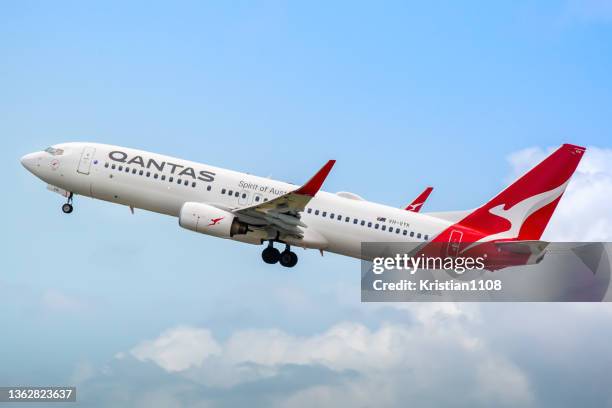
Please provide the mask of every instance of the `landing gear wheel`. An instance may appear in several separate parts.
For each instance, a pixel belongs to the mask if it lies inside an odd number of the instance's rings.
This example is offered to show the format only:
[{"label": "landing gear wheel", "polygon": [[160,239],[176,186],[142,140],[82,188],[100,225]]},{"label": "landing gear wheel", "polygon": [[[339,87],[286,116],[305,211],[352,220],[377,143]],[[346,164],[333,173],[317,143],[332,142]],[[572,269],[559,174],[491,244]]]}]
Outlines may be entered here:
[{"label": "landing gear wheel", "polygon": [[62,210],[65,214],[69,214],[73,212],[73,208],[72,204],[73,200],[73,193],[69,193],[71,194],[69,195],[66,203],[62,205]]},{"label": "landing gear wheel", "polygon": [[279,260],[281,265],[285,267],[293,267],[297,264],[298,260],[298,259],[297,255],[293,252],[289,250],[285,250],[280,254],[280,258]]},{"label": "landing gear wheel", "polygon": [[294,267],[298,262],[298,257],[294,252],[290,252],[292,258],[291,260],[291,264],[290,262],[289,267]]},{"label": "landing gear wheel", "polygon": [[73,212],[73,207],[70,203],[66,203],[62,205],[62,210],[65,214],[69,214]]},{"label": "landing gear wheel", "polygon": [[278,262],[281,255],[279,250],[270,245],[262,251],[262,258],[265,263],[270,264],[274,264]]}]

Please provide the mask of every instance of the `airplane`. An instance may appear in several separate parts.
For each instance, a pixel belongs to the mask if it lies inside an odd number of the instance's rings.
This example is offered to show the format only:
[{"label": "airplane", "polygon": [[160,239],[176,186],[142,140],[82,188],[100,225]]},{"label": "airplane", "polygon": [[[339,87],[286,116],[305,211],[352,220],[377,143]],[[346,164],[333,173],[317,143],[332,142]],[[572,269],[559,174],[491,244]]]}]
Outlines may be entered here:
[{"label": "airplane", "polygon": [[[422,248],[441,243],[448,244],[446,250],[457,254],[480,244],[494,244],[494,250],[516,253],[534,252],[542,248],[540,238],[585,151],[584,147],[568,144],[563,145],[492,199],[474,210],[462,211],[421,213],[367,201],[352,192],[331,193],[320,190],[336,162],[330,159],[311,179],[301,186],[131,148],[95,143],[72,142],[60,144],[23,156],[20,161],[25,168],[48,185],[48,189],[63,195],[67,201],[61,206],[64,213],[72,213],[74,196],[79,195],[128,206],[132,212],[137,208],[177,217],[180,227],[199,233],[256,245],[267,244],[261,255],[265,263],[294,267],[299,260],[291,246],[335,253],[365,260],[361,247],[361,242],[415,243]],[[286,245],[282,253],[274,244]]]},{"label": "airplane", "polygon": [[405,211],[419,212],[432,191],[433,191],[433,187],[427,187],[418,197],[405,207]]}]

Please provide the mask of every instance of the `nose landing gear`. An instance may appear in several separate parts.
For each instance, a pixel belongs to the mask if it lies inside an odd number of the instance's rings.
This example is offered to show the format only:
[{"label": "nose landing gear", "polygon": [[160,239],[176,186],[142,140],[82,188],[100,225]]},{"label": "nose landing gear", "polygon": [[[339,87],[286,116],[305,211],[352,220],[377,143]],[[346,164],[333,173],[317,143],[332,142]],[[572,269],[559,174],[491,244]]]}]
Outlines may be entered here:
[{"label": "nose landing gear", "polygon": [[274,264],[278,262],[285,267],[293,267],[298,263],[298,258],[296,254],[290,250],[290,246],[287,244],[285,249],[282,253],[277,249],[273,247],[273,241],[270,241],[268,246],[263,250],[262,254],[262,258],[264,262],[270,264]]},{"label": "nose landing gear", "polygon": [[62,210],[65,214],[69,214],[73,212],[73,204],[72,206],[73,198],[73,193],[70,193],[70,194],[66,203],[62,205]]}]

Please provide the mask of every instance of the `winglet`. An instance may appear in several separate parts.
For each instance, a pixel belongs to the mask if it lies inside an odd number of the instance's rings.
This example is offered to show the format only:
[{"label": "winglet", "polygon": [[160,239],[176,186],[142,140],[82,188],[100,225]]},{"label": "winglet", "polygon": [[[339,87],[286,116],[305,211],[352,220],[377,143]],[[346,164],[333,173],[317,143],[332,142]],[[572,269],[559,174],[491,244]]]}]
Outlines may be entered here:
[{"label": "winglet", "polygon": [[308,182],[298,189],[292,193],[299,194],[314,197],[319,190],[330,172],[336,161],[334,160],[329,160]]},{"label": "winglet", "polygon": [[427,187],[412,203],[405,207],[405,210],[413,212],[419,212],[422,206],[429,196],[433,189],[433,187]]}]

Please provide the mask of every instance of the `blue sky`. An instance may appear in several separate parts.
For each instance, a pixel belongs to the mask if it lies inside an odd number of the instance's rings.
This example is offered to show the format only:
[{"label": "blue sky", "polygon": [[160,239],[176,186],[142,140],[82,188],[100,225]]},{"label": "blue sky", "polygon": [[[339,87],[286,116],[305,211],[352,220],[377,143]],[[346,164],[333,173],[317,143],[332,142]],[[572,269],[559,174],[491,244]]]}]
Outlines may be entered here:
[{"label": "blue sky", "polygon": [[[506,372],[508,384],[482,384],[480,376],[461,385],[470,390],[494,390],[467,400],[466,404],[484,403],[515,385],[522,404],[568,403],[573,398],[609,404],[610,392],[596,385],[609,361],[600,357],[609,349],[600,342],[612,316],[605,304],[586,313],[579,307],[528,306],[378,307],[359,304],[359,261],[301,250],[299,266],[291,271],[262,264],[259,248],[206,237],[179,229],[176,219],[138,211],[133,217],[126,208],[77,197],[75,214],[64,216],[59,209],[62,200],[24,170],[17,160],[24,154],[58,142],[86,140],[134,147],[298,183],[303,182],[330,157],[339,160],[324,188],[329,191],[352,191],[371,200],[395,206],[406,204],[428,184],[436,187],[425,210],[449,210],[475,207],[498,191],[513,171],[514,159],[528,148],[544,149],[567,142],[598,148],[604,164],[610,156],[612,123],[612,5],[608,0],[578,2],[443,2],[415,4],[404,2],[128,2],[0,2],[0,98],[1,170],[9,184],[1,207],[5,215],[0,295],[0,384],[77,383],[89,403],[100,400],[105,387],[124,387],[133,400],[117,394],[104,400],[116,406],[147,405],[153,383],[170,387],[159,404],[197,406],[201,399],[222,406],[240,405],[239,396],[264,405],[322,398],[312,378],[325,378],[349,394],[354,382],[378,372],[408,375],[416,366],[381,369],[368,351],[347,360],[297,355],[271,363],[280,371],[265,381],[223,385],[224,395],[207,379],[207,362],[175,372],[154,358],[147,342],[182,326],[205,344],[207,330],[214,339],[207,349],[227,349],[247,330],[277,330],[289,344],[301,344],[338,330],[378,338],[387,326],[437,355],[452,352],[445,347],[457,337],[483,345],[470,360],[439,362],[441,372]],[[543,379],[592,356],[596,360],[578,381],[589,379],[595,391],[587,396],[577,387],[555,392]],[[559,339],[574,328],[578,319],[582,330],[568,346]],[[171,391],[174,384],[197,390],[182,400]],[[606,216],[610,198],[597,195],[599,216]],[[429,320],[457,329],[441,337]],[[401,393],[390,392],[389,405],[400,404]],[[608,225],[602,217],[593,220],[593,229]],[[496,312],[515,316],[499,323]],[[611,169],[602,164],[599,171],[608,178]],[[536,328],[552,326],[548,337]],[[265,343],[269,332],[254,336]],[[278,391],[265,398],[267,386]],[[491,364],[478,367],[480,356]],[[528,317],[535,323],[519,326]]]}]

